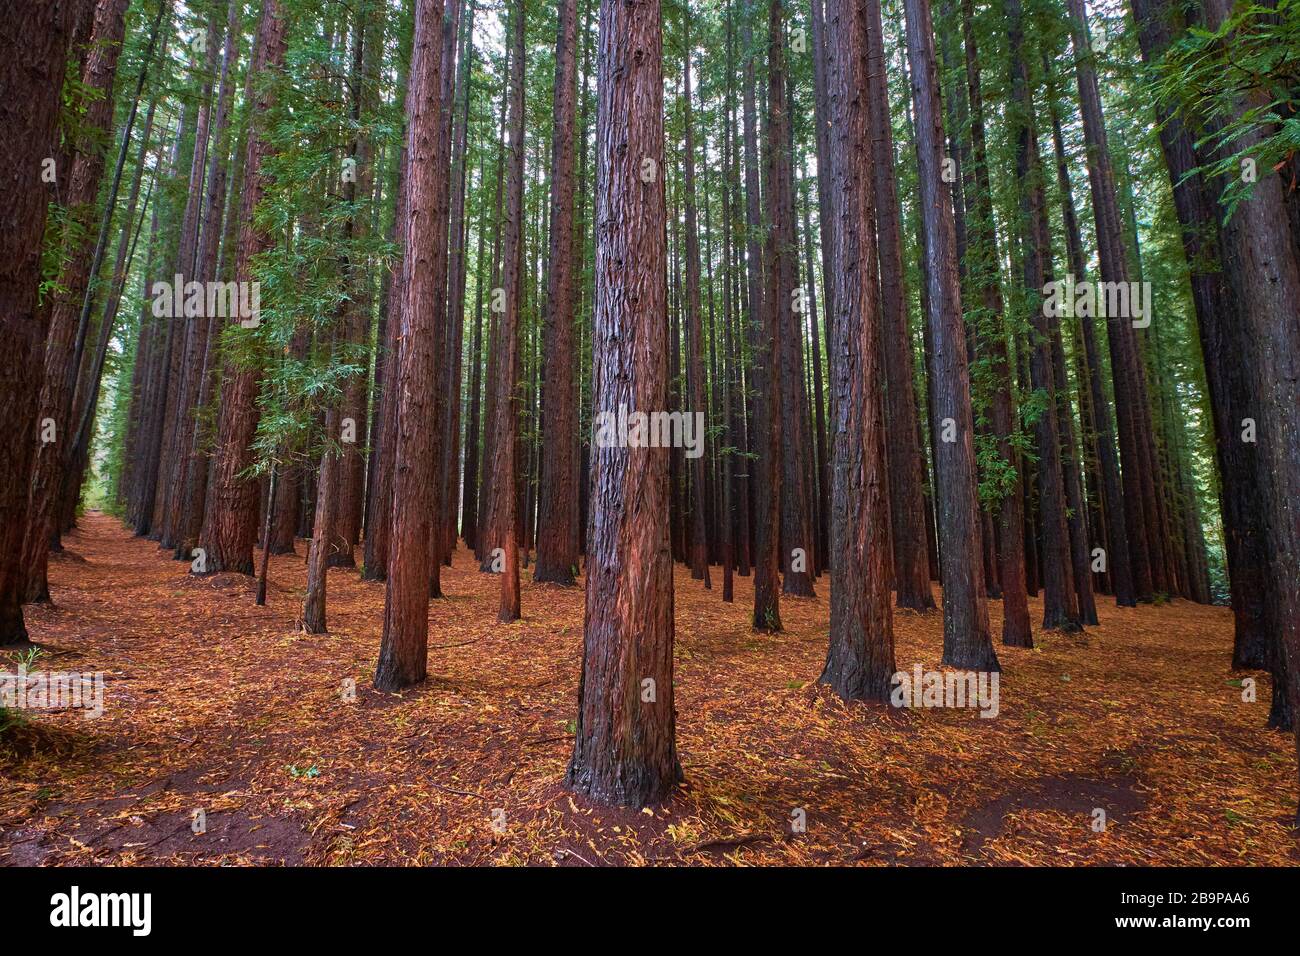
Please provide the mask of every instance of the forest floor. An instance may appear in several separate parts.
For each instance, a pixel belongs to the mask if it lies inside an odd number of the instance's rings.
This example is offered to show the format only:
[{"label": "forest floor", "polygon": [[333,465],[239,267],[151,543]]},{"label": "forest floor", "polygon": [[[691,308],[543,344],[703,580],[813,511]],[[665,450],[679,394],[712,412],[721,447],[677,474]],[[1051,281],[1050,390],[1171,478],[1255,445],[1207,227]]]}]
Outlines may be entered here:
[{"label": "forest floor", "polygon": [[[783,599],[784,633],[770,637],[750,630],[751,578],[737,578],[735,604],[723,604],[717,568],[711,593],[679,566],[676,584],[677,735],[687,783],[666,805],[638,812],[595,807],[560,787],[572,744],[582,639],[583,589],[524,583],[522,622],[497,624],[497,581],[479,573],[463,548],[441,578],[448,598],[432,603],[428,681],[398,696],[370,688],[380,638],[385,588],[340,568],[329,573],[327,636],[295,632],[305,575],[302,554],[272,558],[267,607],[255,607],[252,580],[231,574],[200,578],[107,515],[89,513],[50,566],[56,606],[28,609],[31,637],[45,650],[30,669],[105,673],[105,711],[97,720],[74,712],[29,712],[0,736],[0,864],[699,864],[1300,864],[1300,845],[1291,829],[1297,759],[1289,737],[1266,729],[1268,679],[1257,673],[1258,700],[1243,703],[1242,677],[1230,671],[1231,611],[1181,602],[1132,610],[1101,602],[1102,625],[1081,635],[1040,634],[1035,650],[1002,648],[999,714],[986,720],[973,710],[845,706],[816,682],[824,660],[828,617],[825,577],[816,599]],[[942,642],[940,615],[896,612],[897,666],[938,668]],[[206,833],[192,833],[193,811],[206,814]],[[995,635],[1000,633],[1000,601],[989,602]],[[0,654],[0,669],[14,670],[17,658]],[[348,678],[355,680],[355,701],[343,700]]]}]

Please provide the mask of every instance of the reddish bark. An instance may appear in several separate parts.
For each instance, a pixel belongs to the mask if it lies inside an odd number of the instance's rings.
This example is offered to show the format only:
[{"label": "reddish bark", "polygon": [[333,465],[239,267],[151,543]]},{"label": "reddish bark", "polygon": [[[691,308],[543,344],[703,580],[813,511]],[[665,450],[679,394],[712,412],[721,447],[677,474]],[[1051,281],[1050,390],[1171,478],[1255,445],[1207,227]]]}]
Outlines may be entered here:
[{"label": "reddish bark", "polygon": [[[585,636],[575,744],[565,785],[600,802],[638,807],[663,801],[683,777],[676,750],[673,672],[673,570],[667,535],[668,495],[666,449],[592,446],[592,516],[588,551]],[[663,177],[642,178],[645,159],[661,166],[664,157],[662,39],[658,0],[635,4],[601,0],[598,56],[596,306],[593,334],[593,411],[617,414],[619,406],[644,410],[667,409],[666,245]]]},{"label": "reddish bark", "polygon": [[429,540],[436,511],[430,506],[436,497],[439,434],[437,412],[438,363],[442,356],[441,317],[436,314],[431,261],[436,231],[434,216],[438,178],[447,174],[437,163],[437,140],[441,130],[439,111],[441,57],[439,51],[443,0],[418,0],[415,10],[413,49],[406,98],[406,175],[404,181],[402,287],[403,302],[396,337],[400,344],[396,365],[396,426],[393,447],[393,496],[390,551],[387,572],[384,626],[374,684],[380,690],[395,691],[423,680],[426,675],[430,562]]}]

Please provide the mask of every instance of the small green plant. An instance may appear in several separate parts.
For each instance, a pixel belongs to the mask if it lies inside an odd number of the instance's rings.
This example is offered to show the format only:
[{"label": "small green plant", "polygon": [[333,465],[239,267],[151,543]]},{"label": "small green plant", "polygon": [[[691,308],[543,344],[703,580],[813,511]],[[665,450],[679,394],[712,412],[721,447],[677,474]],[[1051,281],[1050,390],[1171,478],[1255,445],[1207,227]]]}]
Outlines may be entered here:
[{"label": "small green plant", "polygon": [[26,670],[31,671],[38,660],[45,656],[45,651],[38,647],[33,646],[24,651],[15,654],[14,659],[15,663]]},{"label": "small green plant", "polygon": [[320,776],[320,769],[314,764],[307,768],[301,769],[295,765],[289,765],[285,768],[293,779],[312,779]]}]

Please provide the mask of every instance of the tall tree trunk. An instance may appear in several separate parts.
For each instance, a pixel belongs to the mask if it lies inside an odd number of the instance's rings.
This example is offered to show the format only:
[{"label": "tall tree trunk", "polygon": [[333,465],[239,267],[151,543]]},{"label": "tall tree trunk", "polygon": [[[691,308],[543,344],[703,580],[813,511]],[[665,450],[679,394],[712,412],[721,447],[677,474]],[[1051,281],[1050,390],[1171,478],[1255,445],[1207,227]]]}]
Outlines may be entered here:
[{"label": "tall tree trunk", "polygon": [[[1259,470],[1273,577],[1280,585],[1270,592],[1266,622],[1278,635],[1269,655],[1276,700],[1284,687],[1292,715],[1300,711],[1300,590],[1295,583],[1300,580],[1300,272],[1280,176],[1263,174],[1223,226],[1224,264],[1231,292],[1241,304],[1251,349],[1246,356],[1255,394],[1254,413],[1262,466]],[[1233,120],[1249,110],[1262,110],[1271,95],[1264,89],[1243,90],[1232,104]],[[1223,0],[1203,0],[1207,28],[1217,30],[1231,14],[1231,5]],[[1251,150],[1261,142],[1265,132],[1253,125],[1232,144],[1236,149]],[[1293,719],[1298,754],[1300,750],[1300,722]],[[1295,821],[1300,827],[1300,806]]]},{"label": "tall tree trunk", "polygon": [[[24,534],[28,524],[28,492],[41,427],[38,414],[47,327],[39,301],[42,244],[51,192],[45,179],[46,161],[55,146],[68,50],[78,26],[93,6],[84,0],[67,0],[56,3],[38,3],[21,19],[7,16],[0,30],[0,84],[6,92],[0,99],[0,169],[6,171],[0,194],[0,300],[0,352],[6,357],[0,364],[0,416],[20,429],[19,435],[6,449],[0,484],[0,645],[19,643],[27,637],[21,606],[28,570],[23,561]],[[55,194],[70,171],[55,163]]]},{"label": "tall tree trunk", "polygon": [[550,226],[546,300],[543,306],[544,328],[542,387],[542,453],[535,580],[572,586],[578,558],[572,531],[577,500],[577,432],[578,396],[575,376],[576,350],[574,326],[581,251],[574,243],[574,186],[577,134],[577,0],[560,0],[555,57],[554,121],[550,174]]},{"label": "tall tree trunk", "polygon": [[1052,349],[1053,330],[1042,297],[1051,268],[1051,247],[1027,56],[1024,45],[1020,0],[1006,0],[1011,90],[1016,112],[1013,124],[1019,204],[1019,231],[1024,280],[1023,301],[1029,319],[1028,348],[1031,386],[1041,395],[1042,410],[1035,424],[1041,551],[1040,571],[1044,590],[1043,629],[1079,630],[1078,598],[1074,586],[1070,549]]},{"label": "tall tree trunk", "polygon": [[895,666],[888,568],[890,559],[889,506],[884,450],[884,410],[877,384],[882,373],[876,325],[880,318],[876,278],[877,260],[873,220],[872,157],[868,98],[860,96],[868,63],[863,51],[869,27],[868,4],[853,0],[829,0],[826,10],[828,31],[823,72],[827,83],[829,176],[822,178],[840,215],[833,231],[836,243],[833,259],[834,301],[839,312],[833,321],[834,454],[832,508],[834,586],[831,591],[830,639],[826,663],[820,679],[845,699],[888,703]]},{"label": "tall tree trunk", "polygon": [[[238,0],[229,0],[225,43],[218,94],[216,124],[206,180],[206,197],[197,269],[199,279],[205,281],[221,281],[217,273],[220,241],[223,229],[223,203],[228,208],[226,189],[228,178],[233,192],[235,180],[228,176],[228,146],[225,139],[232,110],[233,86],[239,53],[242,5]],[[202,527],[209,469],[205,430],[200,421],[193,430],[179,508],[176,558],[190,557]],[[214,369],[219,350],[220,325],[218,315],[209,318],[196,407],[201,410],[209,405],[216,385]],[[291,528],[288,549],[293,549]]]},{"label": "tall tree trunk", "polygon": [[[1106,316],[1122,467],[1122,495],[1127,545],[1136,600],[1151,600],[1153,593],[1152,549],[1155,545],[1151,533],[1154,499],[1143,463],[1142,407],[1147,403],[1146,390],[1137,358],[1135,338],[1128,317]],[[1067,0],[1075,52],[1076,70],[1099,255],[1101,281],[1128,283],[1128,266],[1122,238],[1112,165],[1108,148],[1096,75],[1084,25],[1082,0]],[[1123,574],[1115,552],[1108,556],[1110,568],[1116,572],[1117,603],[1127,603],[1120,599]],[[1118,553],[1117,540],[1112,528],[1111,545]]]},{"label": "tall tree trunk", "polygon": [[[691,70],[691,44],[689,28],[689,11],[684,11],[685,27],[683,67],[684,151],[686,309],[687,333],[687,383],[688,399],[683,412],[693,420],[696,413],[706,413],[704,379],[702,360],[703,336],[701,307],[699,233],[696,199]],[[706,505],[705,500],[706,460],[703,454],[705,433],[697,436],[700,454],[691,461],[690,480],[691,492],[690,565],[692,578],[702,580],[706,589],[711,589],[706,532]]]},{"label": "tall tree trunk", "polygon": [[752,24],[758,0],[746,0],[742,15],[742,46],[745,51],[742,96],[745,178],[749,331],[752,359],[750,378],[753,400],[753,428],[749,430],[750,472],[752,479],[753,564],[755,569],[753,626],[758,630],[780,631],[780,466],[779,405],[772,369],[775,330],[769,326],[769,310],[764,306],[765,288],[760,199],[757,115],[755,100],[755,51]]},{"label": "tall tree trunk", "polygon": [[[939,532],[945,543],[940,565],[943,594],[944,626],[943,662],[962,669],[995,670],[1000,669],[991,640],[983,575],[970,382],[956,258],[956,237],[952,201],[942,177],[945,143],[939,93],[931,13],[928,0],[905,0],[907,50],[915,115],[922,233],[926,283],[926,305],[932,337],[929,373],[934,406],[931,415],[942,431],[935,447]],[[945,429],[951,441],[943,440]]]},{"label": "tall tree trunk", "polygon": [[[640,807],[662,801],[683,777],[676,750],[673,666],[673,569],[667,538],[667,450],[659,448],[592,445],[592,517],[589,537],[583,660],[574,750],[565,785],[599,802]],[[593,335],[593,412],[617,415],[619,407],[665,411],[667,399],[666,257],[666,211],[662,170],[664,156],[661,19],[658,0],[635,4],[601,0],[598,59],[596,308]],[[647,160],[655,166],[655,175],[646,181]]]},{"label": "tall tree trunk", "polygon": [[406,162],[402,233],[405,239],[401,284],[404,301],[395,338],[400,344],[395,365],[396,426],[393,447],[393,497],[390,547],[386,583],[384,626],[374,684],[378,690],[395,691],[425,679],[427,661],[430,540],[436,512],[429,506],[436,496],[439,433],[437,411],[438,362],[442,355],[442,317],[436,314],[432,265],[436,227],[434,216],[438,178],[447,174],[437,163],[437,139],[441,133],[439,105],[440,89],[442,0],[416,0],[413,48],[406,100]]},{"label": "tall tree trunk", "polygon": [[997,452],[1008,477],[997,511],[997,531],[999,584],[1003,602],[1002,643],[1013,647],[1033,647],[1033,637],[1027,601],[1023,528],[1024,505],[1018,444],[1014,442],[1020,427],[1012,372],[1009,363],[1003,299],[1001,294],[999,257],[987,153],[985,117],[977,43],[975,35],[973,0],[962,0],[962,23],[970,120],[971,162],[967,171],[975,187],[966,191],[970,201],[968,217],[968,277],[979,290],[986,315],[976,322],[977,350],[991,362],[993,383],[991,423],[997,443]]}]

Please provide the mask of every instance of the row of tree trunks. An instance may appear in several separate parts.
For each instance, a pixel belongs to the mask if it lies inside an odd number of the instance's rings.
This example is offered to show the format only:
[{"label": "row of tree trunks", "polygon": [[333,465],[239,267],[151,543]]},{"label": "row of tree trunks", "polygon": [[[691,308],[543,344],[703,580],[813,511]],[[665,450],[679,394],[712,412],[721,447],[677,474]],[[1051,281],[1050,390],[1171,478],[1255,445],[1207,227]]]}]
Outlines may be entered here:
[{"label": "row of tree trunks", "polygon": [[40,444],[31,471],[22,561],[27,577],[23,595],[24,602],[50,601],[46,568],[51,541],[58,533],[56,523],[63,471],[72,440],[71,405],[79,361],[75,349],[82,304],[91,278],[94,231],[92,227],[105,161],[105,142],[113,116],[113,90],[124,33],[127,0],[103,0],[97,5],[83,81],[88,101],[75,148],[66,205],[68,222],[65,226],[58,287],[55,293],[42,363],[43,371],[38,410]]},{"label": "row of tree trunks", "polygon": [[[1267,664],[1269,591],[1275,585],[1269,571],[1265,517],[1258,505],[1262,495],[1256,446],[1242,440],[1243,421],[1251,417],[1255,401],[1250,386],[1250,374],[1240,357],[1250,353],[1240,301],[1230,294],[1227,275],[1221,267],[1225,259],[1216,194],[1223,184],[1211,184],[1196,168],[1204,163],[1181,119],[1161,110],[1160,142],[1172,185],[1175,208],[1179,218],[1200,338],[1214,428],[1216,457],[1220,471],[1220,500],[1227,565],[1234,618],[1234,668],[1264,668]],[[1149,63],[1159,58],[1170,45],[1174,23],[1184,25],[1166,0],[1132,0],[1142,54]]]}]

